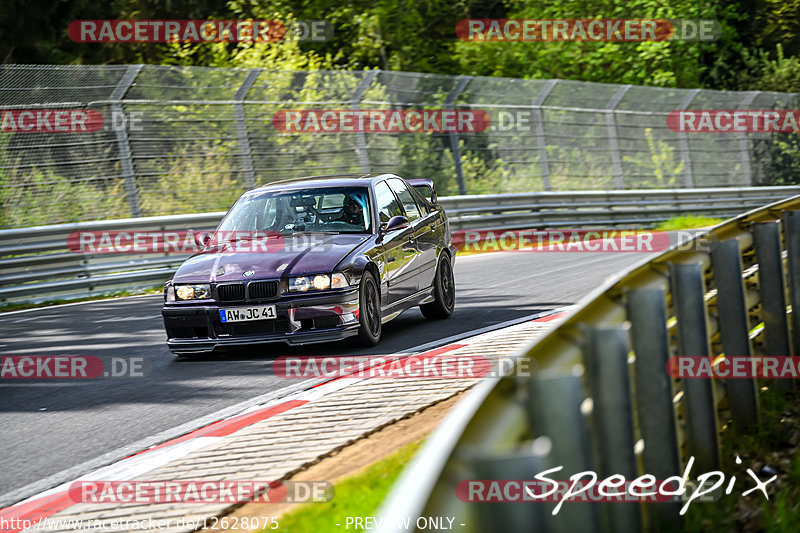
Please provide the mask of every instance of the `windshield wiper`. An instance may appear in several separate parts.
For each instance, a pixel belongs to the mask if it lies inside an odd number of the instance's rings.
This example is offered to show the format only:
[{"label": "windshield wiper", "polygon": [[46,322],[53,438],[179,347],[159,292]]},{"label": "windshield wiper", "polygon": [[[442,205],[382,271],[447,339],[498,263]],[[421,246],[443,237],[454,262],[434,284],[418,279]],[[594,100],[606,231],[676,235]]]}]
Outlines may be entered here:
[{"label": "windshield wiper", "polygon": [[338,235],[343,232],[331,230],[326,231],[318,230],[307,231],[303,231],[293,231],[281,234],[287,235],[300,234],[315,234],[334,235]]}]

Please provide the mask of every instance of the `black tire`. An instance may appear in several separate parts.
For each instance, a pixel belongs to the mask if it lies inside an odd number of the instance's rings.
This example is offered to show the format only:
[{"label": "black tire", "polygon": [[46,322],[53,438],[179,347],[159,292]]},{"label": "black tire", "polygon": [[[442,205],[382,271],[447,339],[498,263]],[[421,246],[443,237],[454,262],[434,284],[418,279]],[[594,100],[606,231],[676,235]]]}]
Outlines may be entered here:
[{"label": "black tire", "polygon": [[359,323],[361,324],[356,341],[363,346],[374,346],[379,342],[382,330],[380,300],[380,294],[377,283],[373,275],[367,271],[362,277],[359,290]]},{"label": "black tire", "polygon": [[434,282],[434,289],[433,293],[435,300],[430,303],[420,305],[420,310],[425,317],[431,319],[443,319],[448,318],[452,315],[455,305],[455,284],[452,267],[449,256],[445,253],[441,257],[437,266]]}]

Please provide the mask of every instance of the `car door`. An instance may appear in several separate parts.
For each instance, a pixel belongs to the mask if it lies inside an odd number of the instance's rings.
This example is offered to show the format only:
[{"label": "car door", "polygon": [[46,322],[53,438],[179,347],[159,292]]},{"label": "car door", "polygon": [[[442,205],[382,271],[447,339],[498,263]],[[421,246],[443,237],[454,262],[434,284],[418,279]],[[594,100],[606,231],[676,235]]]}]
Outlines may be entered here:
[{"label": "car door", "polygon": [[416,261],[417,290],[432,286],[436,268],[437,254],[437,237],[435,229],[435,214],[427,212],[424,206],[419,205],[406,182],[398,178],[392,178],[387,180],[390,186],[397,196],[406,215],[414,229],[415,243],[418,251]]},{"label": "car door", "polygon": [[[383,248],[386,267],[384,278],[387,285],[387,292],[384,303],[390,305],[412,294],[418,290],[416,274],[417,267],[416,262],[418,251],[415,240],[414,227],[410,224],[405,228],[392,231],[385,234],[381,243]],[[375,184],[375,191],[380,225],[385,224],[391,217],[405,214],[399,201],[385,181]]]}]

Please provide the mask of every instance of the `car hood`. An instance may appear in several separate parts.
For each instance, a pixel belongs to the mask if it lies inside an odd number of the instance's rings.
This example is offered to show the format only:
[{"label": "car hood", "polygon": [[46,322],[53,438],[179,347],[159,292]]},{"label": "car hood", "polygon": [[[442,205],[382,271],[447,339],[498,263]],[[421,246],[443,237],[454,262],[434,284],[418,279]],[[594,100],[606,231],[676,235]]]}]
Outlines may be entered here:
[{"label": "car hood", "polygon": [[[286,236],[280,249],[272,251],[273,246],[267,251],[249,251],[254,247],[245,242],[227,244],[205,250],[186,260],[179,268],[173,277],[173,281],[179,283],[225,282],[259,279],[279,278],[285,276],[330,272],[352,251],[368,239],[368,235],[341,234],[335,235],[305,234],[307,235]],[[253,271],[249,276],[243,276],[248,271]]]}]

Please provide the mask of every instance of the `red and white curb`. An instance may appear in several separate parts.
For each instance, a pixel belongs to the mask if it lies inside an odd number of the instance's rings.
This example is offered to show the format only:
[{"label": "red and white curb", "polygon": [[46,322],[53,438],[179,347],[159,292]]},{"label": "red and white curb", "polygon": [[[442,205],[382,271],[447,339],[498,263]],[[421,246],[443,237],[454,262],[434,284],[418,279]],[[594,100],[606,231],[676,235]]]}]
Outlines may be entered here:
[{"label": "red and white curb", "polygon": [[[107,466],[95,470],[48,490],[39,493],[13,505],[0,509],[0,523],[10,527],[0,526],[1,533],[14,533],[24,530],[12,524],[31,524],[30,528],[35,528],[37,523],[76,504],[70,497],[68,489],[74,482],[100,479],[122,481],[131,480],[229,436],[242,429],[340,390],[348,386],[370,378],[349,378],[343,375],[312,386],[307,390],[294,393],[271,403],[252,407],[237,415],[214,422],[206,426],[137,453]],[[411,351],[407,354],[422,358],[433,357],[468,346],[492,336],[501,334],[505,328],[528,322],[549,322],[566,315],[565,309],[558,309],[529,320],[517,320],[510,324],[502,324],[488,327],[484,333],[471,333],[470,337],[417,353]]]}]

